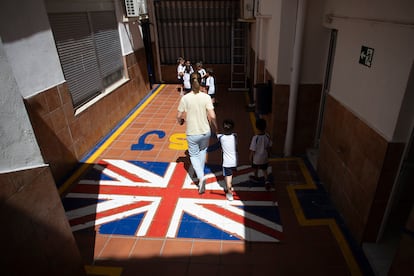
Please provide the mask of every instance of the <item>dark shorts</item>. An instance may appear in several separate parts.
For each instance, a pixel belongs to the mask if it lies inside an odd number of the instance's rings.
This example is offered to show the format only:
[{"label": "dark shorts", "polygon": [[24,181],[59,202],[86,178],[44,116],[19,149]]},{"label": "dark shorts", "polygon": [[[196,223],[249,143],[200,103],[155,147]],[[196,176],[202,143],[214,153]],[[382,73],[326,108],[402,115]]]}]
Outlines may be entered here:
[{"label": "dark shorts", "polygon": [[215,98],[215,94],[208,94],[213,100]]},{"label": "dark shorts", "polygon": [[268,163],[262,164],[256,164],[252,163],[252,168],[257,169],[266,170],[268,167]]},{"label": "dark shorts", "polygon": [[236,172],[236,167],[223,167],[223,176],[230,176],[232,175],[235,170]]}]

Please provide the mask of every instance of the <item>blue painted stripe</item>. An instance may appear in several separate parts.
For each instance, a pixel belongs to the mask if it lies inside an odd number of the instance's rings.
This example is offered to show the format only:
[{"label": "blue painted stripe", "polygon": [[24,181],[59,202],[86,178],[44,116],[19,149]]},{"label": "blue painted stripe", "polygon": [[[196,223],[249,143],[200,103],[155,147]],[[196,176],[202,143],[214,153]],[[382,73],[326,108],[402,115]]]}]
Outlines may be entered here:
[{"label": "blue painted stripe", "polygon": [[130,235],[129,236],[135,235],[136,231],[142,220],[145,214],[145,213],[135,215],[115,221],[104,224],[99,227],[99,233],[102,234]]},{"label": "blue painted stripe", "polygon": [[186,213],[184,213],[182,219],[181,224],[179,230],[177,234],[177,238],[191,238],[202,239],[223,240],[240,240],[240,239],[213,226],[197,218]]}]

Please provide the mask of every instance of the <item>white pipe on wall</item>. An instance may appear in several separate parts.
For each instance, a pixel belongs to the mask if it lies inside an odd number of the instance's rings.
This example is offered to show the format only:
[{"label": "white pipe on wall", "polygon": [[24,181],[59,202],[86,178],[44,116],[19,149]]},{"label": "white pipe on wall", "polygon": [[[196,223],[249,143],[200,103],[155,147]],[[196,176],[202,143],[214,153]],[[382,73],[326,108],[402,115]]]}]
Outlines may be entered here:
[{"label": "white pipe on wall", "polygon": [[294,133],[296,112],[297,99],[299,82],[300,70],[301,55],[302,45],[302,41],[304,29],[304,25],[306,16],[306,0],[298,0],[296,21],[293,53],[291,73],[290,90],[289,102],[288,115],[287,127],[284,150],[284,156],[291,156]]},{"label": "white pipe on wall", "polygon": [[[260,24],[261,26],[261,20],[260,18],[256,18],[255,27],[255,45],[256,49],[255,50],[254,69],[254,74],[252,82],[253,86],[254,87],[254,85],[257,81],[258,75],[258,67],[259,51],[261,36],[261,29]],[[257,99],[256,93],[256,89],[257,88],[253,88],[253,93],[254,103],[256,103],[256,97]]]}]

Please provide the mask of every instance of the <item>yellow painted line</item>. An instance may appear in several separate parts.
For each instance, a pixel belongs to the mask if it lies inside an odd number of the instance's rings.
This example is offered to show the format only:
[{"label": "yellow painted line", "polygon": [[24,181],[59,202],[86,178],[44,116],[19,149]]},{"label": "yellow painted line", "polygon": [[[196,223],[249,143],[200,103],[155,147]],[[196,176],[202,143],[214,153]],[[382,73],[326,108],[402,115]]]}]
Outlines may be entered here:
[{"label": "yellow painted line", "polygon": [[130,116],[128,118],[101,146],[83,163],[81,167],[72,174],[59,189],[59,194],[62,195],[86,170],[90,165],[90,163],[94,162],[99,155],[122,133],[125,129],[142,111],[159,93],[165,86],[164,83],[157,88],[151,96],[147,98],[145,102]]},{"label": "yellow painted line", "polygon": [[118,267],[112,267],[96,266],[92,266],[86,265],[88,266],[85,266],[86,273],[89,275],[111,276],[121,276],[123,269],[124,268]]},{"label": "yellow painted line", "polygon": [[335,219],[306,219],[296,194],[295,190],[312,189],[318,189],[313,181],[311,176],[303,161],[299,158],[296,158],[302,173],[305,178],[305,184],[291,185],[287,186],[287,190],[296,216],[300,225],[305,226],[328,226],[339,246],[352,275],[357,276],[362,276],[362,273],[358,264],[356,261],[347,241],[337,223]]}]

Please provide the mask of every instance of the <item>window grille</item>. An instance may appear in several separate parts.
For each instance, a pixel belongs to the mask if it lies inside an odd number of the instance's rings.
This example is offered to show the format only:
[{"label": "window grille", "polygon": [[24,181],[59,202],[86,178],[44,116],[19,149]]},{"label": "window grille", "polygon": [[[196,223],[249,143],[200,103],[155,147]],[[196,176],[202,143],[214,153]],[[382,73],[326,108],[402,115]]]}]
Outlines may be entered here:
[{"label": "window grille", "polygon": [[182,56],[195,62],[200,60],[209,64],[227,64],[231,63],[231,30],[232,24],[238,19],[240,8],[240,0],[211,1],[192,1],[186,0],[170,1],[154,0],[154,7],[156,19],[159,46],[160,60],[161,64],[175,64],[178,57]]}]

